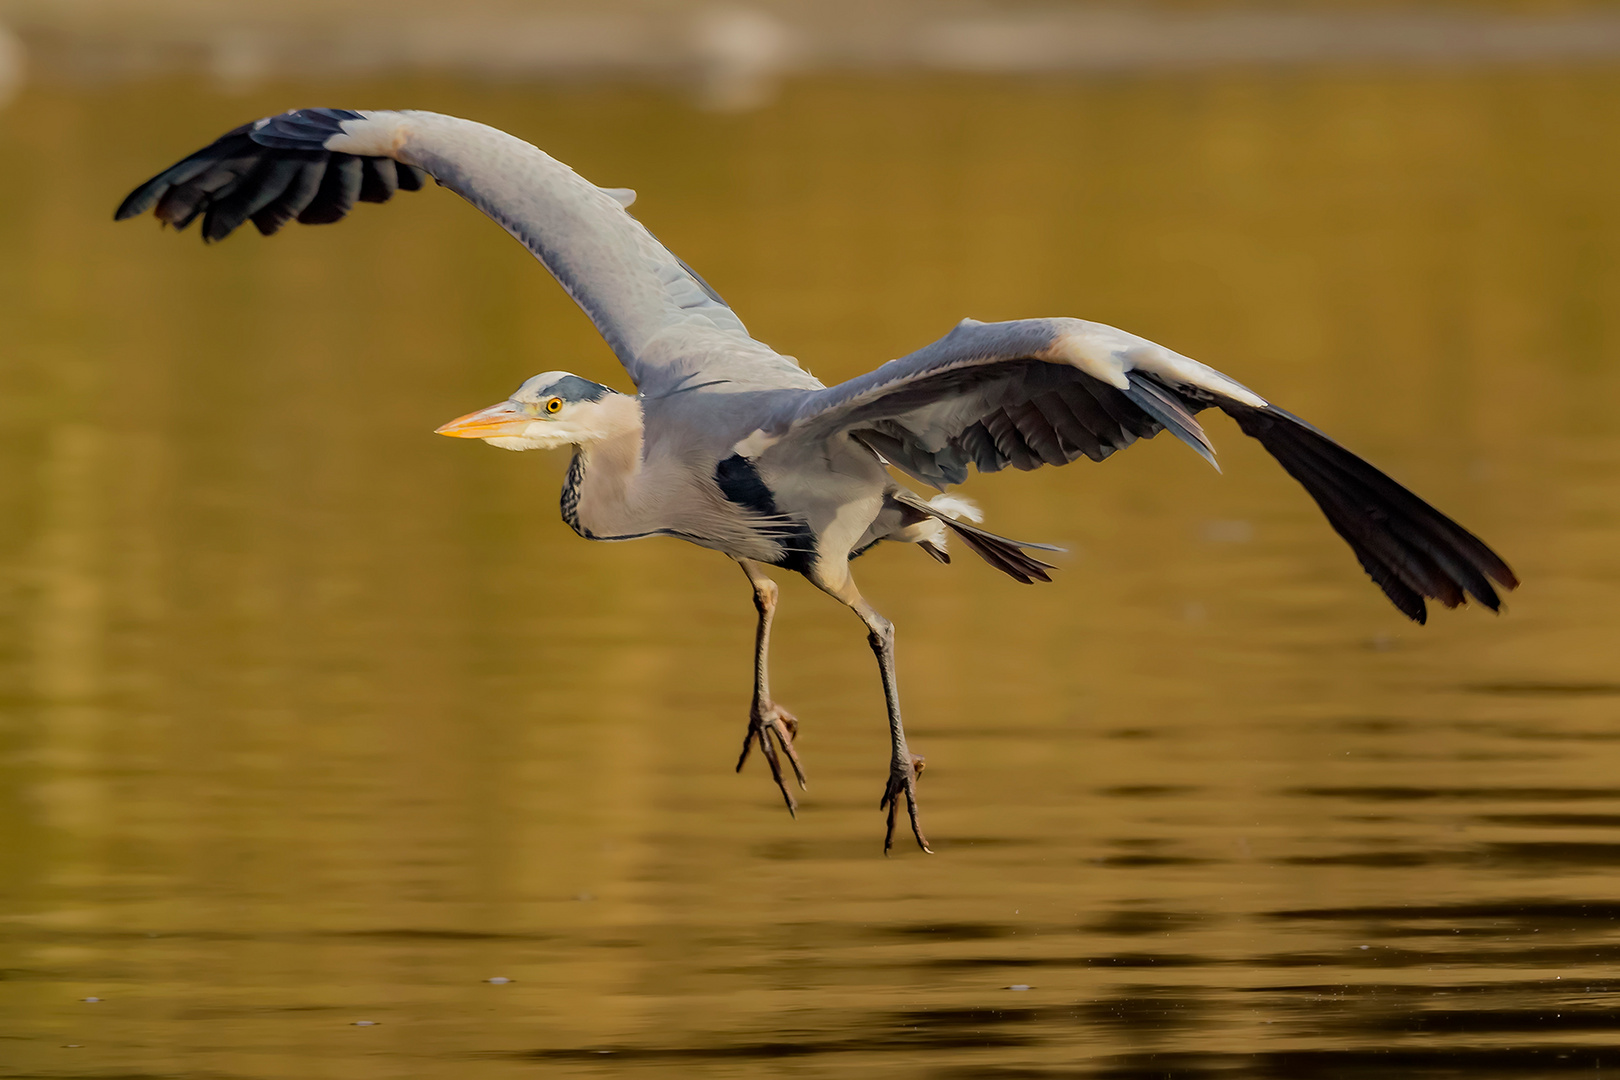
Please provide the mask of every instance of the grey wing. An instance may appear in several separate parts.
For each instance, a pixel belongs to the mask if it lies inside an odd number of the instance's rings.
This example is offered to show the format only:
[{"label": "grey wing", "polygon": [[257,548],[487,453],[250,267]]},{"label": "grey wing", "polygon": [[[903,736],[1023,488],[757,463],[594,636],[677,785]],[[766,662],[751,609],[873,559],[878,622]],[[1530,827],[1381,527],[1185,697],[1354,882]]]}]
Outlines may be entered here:
[{"label": "grey wing", "polygon": [[1135,368],[1154,349],[1180,362],[1183,386],[1203,384],[1263,405],[1262,399],[1210,369],[1119,330],[1077,320],[1045,319],[985,324],[967,320],[939,341],[855,379],[797,399],[790,411],[777,415],[765,433],[776,438],[816,440],[844,430],[855,434],[901,470],[936,487],[965,481],[971,464],[982,472],[1065,464],[1084,456],[1098,462],[1138,439],[1168,429],[1213,463],[1214,450],[1193,414],[1208,404],[1196,396],[1176,394]]},{"label": "grey wing", "polygon": [[1213,463],[1213,448],[1194,414],[1212,405],[1229,414],[1304,486],[1374,580],[1398,608],[1420,623],[1426,618],[1425,597],[1454,608],[1470,595],[1495,611],[1500,602],[1490,580],[1512,589],[1518,582],[1506,564],[1480,540],[1389,477],[1307,424],[1215,370],[1140,337],[1100,324],[1068,318],[986,324],[966,321],[941,340],[858,378],[799,398],[762,429],[757,445],[803,450],[803,444],[845,435],[858,439],[896,467],[935,487],[963,481],[971,464],[983,472],[1064,464],[1083,456],[1097,462],[1138,439],[1169,430]]},{"label": "grey wing", "polygon": [[625,210],[634,194],[622,189],[601,189],[527,142],[485,125],[433,113],[304,109],[246,124],[154,177],[128,196],[115,215],[120,220],[153,209],[160,219],[181,229],[200,216],[205,240],[220,240],[249,219],[267,236],[292,219],[309,225],[339,220],[359,201],[386,201],[397,189],[416,190],[426,174],[460,194],[517,238],[535,255],[590,317],[643,393],[661,393],[705,382],[747,389],[822,386],[792,361],[751,338],[743,324],[715,291]]}]

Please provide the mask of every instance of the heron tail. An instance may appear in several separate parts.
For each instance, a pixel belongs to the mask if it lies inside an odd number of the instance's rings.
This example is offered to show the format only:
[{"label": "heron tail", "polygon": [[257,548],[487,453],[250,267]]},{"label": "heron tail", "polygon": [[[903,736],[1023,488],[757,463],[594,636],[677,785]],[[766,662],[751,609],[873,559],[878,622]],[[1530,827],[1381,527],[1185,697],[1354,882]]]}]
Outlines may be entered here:
[{"label": "heron tail", "polygon": [[[903,508],[908,524],[932,518],[960,538],[965,545],[992,566],[1024,584],[1052,581],[1046,571],[1057,568],[1030,555],[1025,549],[1056,552],[1064,550],[1054,545],[1014,540],[983,530],[971,522],[983,519],[975,503],[956,496],[938,496],[928,502],[907,492],[891,492],[889,497]],[[945,564],[950,561],[941,535],[936,543],[924,541],[919,544],[928,555]]]},{"label": "heron tail", "polygon": [[1025,549],[1048,551],[1062,551],[1057,546],[1016,540],[1000,536],[953,518],[940,517],[946,527],[958,536],[966,546],[992,566],[1024,584],[1032,584],[1036,581],[1048,582],[1052,580],[1047,571],[1057,568],[1032,556]]}]

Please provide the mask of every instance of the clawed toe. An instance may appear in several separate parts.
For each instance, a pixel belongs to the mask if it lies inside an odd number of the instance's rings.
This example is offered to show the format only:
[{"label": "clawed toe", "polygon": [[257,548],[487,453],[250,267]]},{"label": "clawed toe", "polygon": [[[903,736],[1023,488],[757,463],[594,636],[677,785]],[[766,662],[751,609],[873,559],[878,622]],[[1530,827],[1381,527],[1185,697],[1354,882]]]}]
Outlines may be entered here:
[{"label": "clawed toe", "polygon": [[897,812],[901,797],[905,800],[912,831],[919,846],[924,852],[933,853],[919,824],[916,782],[925,766],[925,759],[916,755],[909,755],[909,761],[903,764],[897,761],[892,764],[884,795],[880,802],[880,809],[887,809],[887,821],[884,848],[885,855],[889,854],[892,846]]},{"label": "clawed toe", "polygon": [[756,741],[790,812],[796,816],[797,804],[784,777],[779,754],[785,756],[801,789],[807,788],[807,780],[793,743],[798,731],[798,722],[794,716],[771,702],[762,706],[756,705],[735,770],[741,772]]}]

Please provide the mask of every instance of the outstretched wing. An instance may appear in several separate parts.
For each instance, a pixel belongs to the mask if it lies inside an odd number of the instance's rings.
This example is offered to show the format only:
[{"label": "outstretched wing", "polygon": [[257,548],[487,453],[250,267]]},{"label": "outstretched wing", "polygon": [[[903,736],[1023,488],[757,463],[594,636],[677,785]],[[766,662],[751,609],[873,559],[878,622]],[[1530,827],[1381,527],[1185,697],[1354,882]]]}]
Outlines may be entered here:
[{"label": "outstretched wing", "polygon": [[1504,562],[1480,540],[1390,478],[1307,424],[1213,369],[1137,336],[1100,324],[1068,318],[984,324],[968,320],[934,344],[850,381],[801,397],[762,429],[756,446],[797,445],[848,433],[903,471],[936,487],[964,481],[971,463],[982,472],[1065,464],[1083,456],[1099,461],[1138,439],[1169,430],[1214,464],[1213,449],[1194,414],[1217,406],[1254,437],[1305,487],[1373,579],[1400,610],[1420,623],[1426,619],[1425,597],[1455,608],[1470,595],[1495,611],[1500,604],[1492,580],[1511,590],[1518,581]]},{"label": "outstretched wing", "polygon": [[[1206,402],[1168,391],[1165,384],[1199,388],[1260,406],[1264,400],[1210,368],[1112,327],[1070,319],[1041,319],[994,323],[965,320],[941,340],[857,378],[794,400],[764,431],[773,440],[815,440],[848,430],[905,472],[937,487],[965,481],[970,463],[983,472],[1066,464],[1084,455],[1097,462],[1138,439],[1169,429],[1213,464],[1214,450],[1194,415]],[[1166,382],[1141,377],[1149,371],[1164,375]]]},{"label": "outstretched wing", "polygon": [[789,387],[817,389],[822,385],[792,361],[754,339],[719,295],[625,210],[634,193],[597,187],[535,147],[492,127],[434,113],[303,109],[256,121],[233,130],[135,189],[116,212],[119,220],[153,209],[158,219],[182,229],[201,216],[204,240],[220,240],[250,219],[266,236],[295,219],[304,224],[334,223],[361,201],[385,202],[397,189],[417,190],[426,174],[460,194],[523,243],[583,308],[644,393],[663,393],[700,383],[735,384],[738,389]]}]

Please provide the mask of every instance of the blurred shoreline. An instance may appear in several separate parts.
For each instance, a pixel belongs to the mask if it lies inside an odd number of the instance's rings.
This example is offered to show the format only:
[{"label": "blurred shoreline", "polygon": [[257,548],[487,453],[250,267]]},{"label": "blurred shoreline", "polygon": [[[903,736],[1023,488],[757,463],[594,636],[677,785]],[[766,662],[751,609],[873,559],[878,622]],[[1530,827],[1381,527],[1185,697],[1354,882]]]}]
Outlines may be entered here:
[{"label": "blurred shoreline", "polygon": [[1094,73],[1190,70],[1230,66],[1608,64],[1620,57],[1620,7],[1353,6],[1313,5],[1254,7],[936,2],[707,4],[670,0],[598,0],[594,3],[479,0],[450,7],[420,0],[346,0],[214,3],[194,0],[0,0],[0,22],[14,30],[28,56],[30,77],[54,82],[119,81],[183,72],[207,74],[227,86],[250,85],[268,78],[420,72],[510,79],[643,81],[689,88],[710,106],[741,109],[764,103],[782,77],[825,71],[1025,73]]}]

